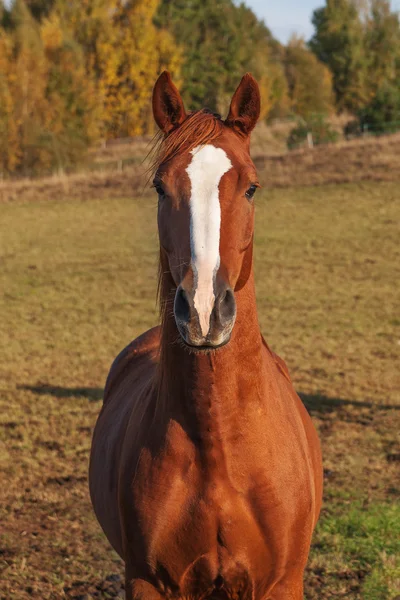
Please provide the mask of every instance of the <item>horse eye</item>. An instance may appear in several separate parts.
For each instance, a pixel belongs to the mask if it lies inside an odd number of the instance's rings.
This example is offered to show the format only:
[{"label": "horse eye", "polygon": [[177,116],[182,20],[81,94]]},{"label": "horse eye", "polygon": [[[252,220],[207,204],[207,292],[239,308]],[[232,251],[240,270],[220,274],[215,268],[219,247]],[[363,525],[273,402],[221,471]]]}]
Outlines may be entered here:
[{"label": "horse eye", "polygon": [[245,195],[249,200],[252,199],[257,189],[257,186],[253,184],[249,188],[246,192]]},{"label": "horse eye", "polygon": [[157,184],[155,184],[154,187],[157,193],[160,197],[163,197],[165,194],[164,190],[161,185]]}]

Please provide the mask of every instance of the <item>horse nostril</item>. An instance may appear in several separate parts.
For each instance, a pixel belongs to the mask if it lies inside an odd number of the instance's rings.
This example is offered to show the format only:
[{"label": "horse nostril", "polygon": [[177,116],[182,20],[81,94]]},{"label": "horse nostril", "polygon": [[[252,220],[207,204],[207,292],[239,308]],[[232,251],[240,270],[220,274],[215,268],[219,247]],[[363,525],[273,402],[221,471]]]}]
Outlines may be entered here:
[{"label": "horse nostril", "polygon": [[233,292],[229,287],[226,291],[221,294],[218,304],[218,308],[219,318],[222,324],[227,321],[229,321],[234,317],[236,310],[236,304]]},{"label": "horse nostril", "polygon": [[188,299],[185,291],[181,286],[176,293],[174,305],[174,312],[176,320],[181,322],[188,323],[190,320],[190,308]]}]

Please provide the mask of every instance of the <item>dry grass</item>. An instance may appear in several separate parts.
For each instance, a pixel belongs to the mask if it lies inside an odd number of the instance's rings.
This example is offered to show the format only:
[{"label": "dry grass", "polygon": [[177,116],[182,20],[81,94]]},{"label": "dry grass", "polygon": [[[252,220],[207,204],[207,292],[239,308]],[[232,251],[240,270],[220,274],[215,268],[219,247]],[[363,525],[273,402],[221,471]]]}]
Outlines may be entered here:
[{"label": "dry grass", "polygon": [[80,173],[68,175],[57,175],[34,179],[24,178],[17,180],[0,182],[0,203],[17,203],[34,202],[38,200],[52,201],[89,200],[93,198],[126,197],[139,193],[145,188],[146,179],[143,175],[144,169],[140,167],[128,167],[121,174],[117,169],[91,173]]},{"label": "dry grass", "polygon": [[93,148],[90,153],[90,162],[94,164],[106,166],[110,163],[120,160],[132,159],[135,163],[140,163],[144,160],[148,153],[152,143],[152,136],[144,136],[142,137],[130,138],[118,140],[110,140],[98,148]]},{"label": "dry grass", "polygon": [[[122,565],[105,540],[92,514],[87,491],[87,463],[92,429],[99,410],[104,380],[112,359],[125,344],[156,321],[155,295],[157,246],[155,198],[128,200],[117,197],[113,186],[97,194],[97,189],[67,202],[32,191],[31,201],[0,205],[0,334],[3,342],[0,357],[0,523],[0,599],[9,600],[115,597],[121,590]],[[296,386],[314,419],[323,443],[325,474],[325,504],[316,534],[306,578],[306,600],[394,600],[399,594],[399,472],[399,369],[400,333],[399,304],[400,254],[398,238],[400,184],[383,182],[265,190],[257,196],[256,261],[260,323],[269,344],[287,360]]]},{"label": "dry grass", "polygon": [[362,138],[330,145],[316,147],[312,149],[303,149],[276,156],[255,156],[254,161],[260,173],[261,182],[269,188],[295,186],[323,185],[331,183],[344,183],[374,181],[400,181],[400,133],[387,136]]},{"label": "dry grass", "polygon": [[289,119],[287,120],[277,121],[267,126],[265,123],[261,122],[257,124],[252,134],[252,150],[253,156],[276,156],[288,153],[287,152],[287,139],[296,122],[297,121]]},{"label": "dry grass", "polygon": [[[400,133],[377,138],[370,137],[332,145],[294,151],[289,153],[285,151],[285,142],[288,128],[293,127],[289,122],[270,127],[261,126],[255,131],[252,150],[262,185],[270,188],[298,186],[323,185],[329,183],[345,183],[369,181],[400,181]],[[49,177],[37,179],[24,179],[17,181],[0,181],[0,203],[31,202],[38,199],[51,201],[56,200],[83,200],[109,198],[125,198],[134,194],[148,193],[146,165],[143,161],[149,149],[149,139],[140,139],[137,143],[125,144],[103,148],[93,153],[92,162],[102,168],[99,171]]]}]

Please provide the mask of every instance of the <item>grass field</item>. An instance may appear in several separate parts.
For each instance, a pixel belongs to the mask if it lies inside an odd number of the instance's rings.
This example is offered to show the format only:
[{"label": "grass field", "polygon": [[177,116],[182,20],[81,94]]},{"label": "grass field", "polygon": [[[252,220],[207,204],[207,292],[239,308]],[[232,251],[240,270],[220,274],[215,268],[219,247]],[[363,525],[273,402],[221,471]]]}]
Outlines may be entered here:
[{"label": "grass field", "polygon": [[[87,492],[87,466],[92,429],[101,404],[102,390],[110,363],[120,349],[158,319],[155,304],[157,243],[155,198],[113,199],[110,187],[110,198],[80,200],[19,202],[0,205],[0,483],[0,600],[81,598],[112,598],[121,591],[122,563],[110,549],[92,513]],[[295,384],[313,418],[322,439],[325,473],[325,500],[306,575],[306,599],[394,600],[400,598],[400,493],[398,432],[400,428],[400,314],[399,183],[387,182],[261,191],[257,197],[256,265],[260,324],[267,341],[288,363]]]}]

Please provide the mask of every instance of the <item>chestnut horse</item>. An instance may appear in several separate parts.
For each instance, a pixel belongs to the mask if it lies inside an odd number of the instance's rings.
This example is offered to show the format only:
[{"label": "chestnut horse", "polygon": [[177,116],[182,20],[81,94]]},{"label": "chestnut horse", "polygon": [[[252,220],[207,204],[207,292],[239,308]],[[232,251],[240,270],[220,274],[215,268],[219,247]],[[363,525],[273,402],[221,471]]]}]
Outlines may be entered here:
[{"label": "chestnut horse", "polygon": [[259,117],[260,99],[258,85],[250,74],[244,76],[233,97],[226,121],[206,109],[186,114],[180,94],[166,71],[157,80],[153,95],[153,115],[163,135],[157,158],[154,186],[158,194],[158,224],[160,243],[160,295],[163,323],[135,339],[114,361],[106,383],[104,403],[94,431],[90,469],[90,492],[96,515],[110,543],[125,562],[127,600],[160,600],[166,598],[202,600],[300,600],[303,596],[303,577],[312,535],[321,509],[322,471],[319,441],[309,416],[292,385],[285,363],[269,349],[261,334],[257,317],[253,264],[254,194],[259,186],[256,171],[249,154],[250,135]]}]

